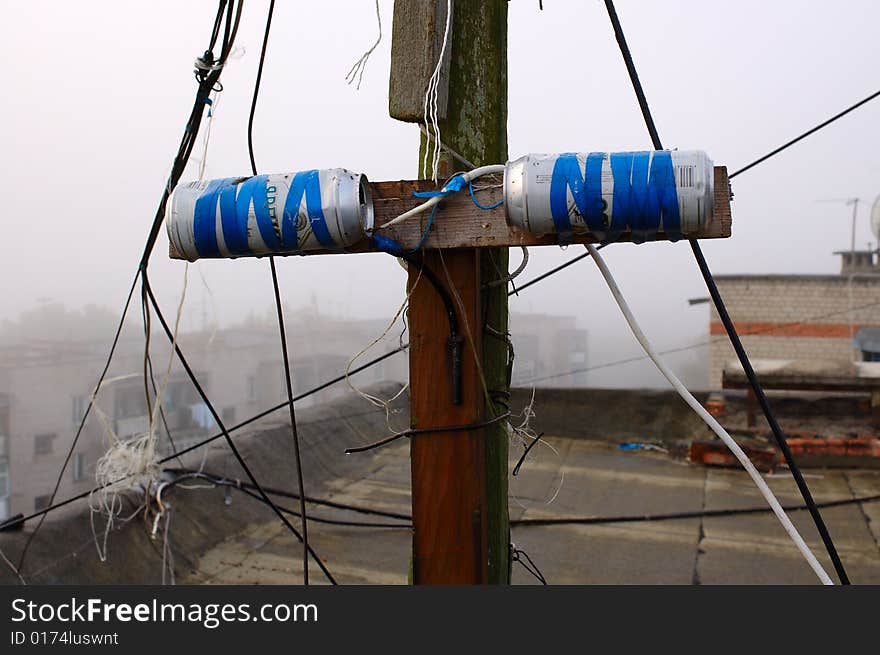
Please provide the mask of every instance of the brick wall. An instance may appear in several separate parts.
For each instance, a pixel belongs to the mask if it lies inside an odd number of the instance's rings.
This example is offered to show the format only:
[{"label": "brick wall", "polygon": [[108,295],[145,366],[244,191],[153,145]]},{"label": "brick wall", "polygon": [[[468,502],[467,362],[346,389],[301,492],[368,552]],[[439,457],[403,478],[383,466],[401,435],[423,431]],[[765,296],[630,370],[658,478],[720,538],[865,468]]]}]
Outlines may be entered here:
[{"label": "brick wall", "polygon": [[[852,348],[850,334],[865,326],[880,326],[880,275],[849,276],[835,275],[763,275],[755,276],[735,275],[731,276],[715,276],[718,286],[750,357],[754,359],[826,359],[844,362],[852,360],[858,353]],[[720,388],[722,371],[726,362],[737,359],[726,337],[714,307],[710,316],[710,384],[712,388]]]}]

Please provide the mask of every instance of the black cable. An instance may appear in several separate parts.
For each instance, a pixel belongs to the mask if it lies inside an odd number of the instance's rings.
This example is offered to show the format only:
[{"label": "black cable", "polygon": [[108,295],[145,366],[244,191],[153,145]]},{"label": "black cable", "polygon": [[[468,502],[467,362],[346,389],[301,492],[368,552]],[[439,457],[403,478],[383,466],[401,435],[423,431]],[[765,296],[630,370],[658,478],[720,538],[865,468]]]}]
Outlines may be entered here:
[{"label": "black cable", "polygon": [[[16,529],[28,521],[70,504],[104,488],[99,486],[23,517],[13,517],[9,520],[6,529]],[[538,381],[630,363],[646,359],[646,356],[637,356],[581,369],[577,369],[554,375],[534,379],[529,381]],[[227,429],[229,433],[237,431],[287,406],[288,402],[282,402],[246,419]],[[170,454],[158,463],[166,463],[178,456],[190,453],[223,437],[221,431],[178,452]],[[349,371],[349,375],[357,374],[408,348],[409,344],[405,344]],[[295,397],[294,401],[301,400],[344,380],[346,376],[343,374]],[[711,345],[712,341],[661,351],[660,354],[668,354]],[[812,316],[809,320],[816,320],[841,314],[850,311],[846,310]],[[853,308],[854,310],[877,306],[880,302],[871,302]],[[756,331],[755,334],[775,331],[780,328],[776,326],[765,330]],[[123,478],[110,484],[116,484],[127,479]],[[802,323],[795,322],[784,325],[798,325]]]},{"label": "black cable", "polygon": [[[289,404],[287,400],[259,413],[243,421],[228,429],[229,433],[236,431],[266,416],[284,408]],[[159,464],[166,463],[178,455],[183,455],[189,453],[223,437],[223,432],[211,436],[192,445],[159,461]],[[348,376],[356,374],[406,349],[409,345],[404,345],[385,354],[367,363],[348,372]],[[345,379],[347,375],[343,374],[293,398],[294,401],[301,400]]]},{"label": "black cable", "polygon": [[[640,355],[622,359],[616,360],[592,366],[575,369],[559,373],[527,379],[522,383],[534,383],[567,376],[640,361],[648,359],[648,355]],[[880,305],[879,301],[857,306],[846,310],[830,312],[810,317],[802,321],[777,324],[767,328],[749,331],[749,336],[771,333],[786,327],[796,326],[837,315],[846,314],[857,310]],[[728,337],[725,336],[694,344],[659,351],[658,354],[663,355],[686,351],[709,346],[718,341]]]},{"label": "black cable", "polygon": [[[412,530],[412,524],[395,524],[353,521],[325,518],[312,515],[306,519],[311,522],[344,527],[352,527],[382,529],[401,529]],[[259,495],[244,488],[238,488],[239,491],[260,502],[266,503]],[[283,512],[289,515],[302,518],[302,514],[289,508],[279,505],[279,509]]]},{"label": "black cable", "polygon": [[441,299],[444,305],[449,325],[449,345],[451,353],[452,393],[452,404],[461,405],[462,375],[462,354],[463,340],[460,334],[456,309],[447,289],[431,269],[422,261],[411,255],[404,255],[400,257],[414,267],[427,278],[429,282]]},{"label": "black cable", "polygon": [[[309,496],[305,496],[306,502],[316,505],[342,510],[400,520],[412,520],[410,515],[392,512],[348,504]],[[165,468],[164,471],[174,474],[202,473],[216,479],[221,479],[243,488],[253,489],[253,485],[241,480],[227,478],[208,472],[200,472],[193,469],[183,468]],[[297,500],[301,498],[299,494],[268,486],[262,485],[267,494]]]},{"label": "black cable", "polygon": [[294,450],[298,488],[301,496],[300,509],[302,520],[301,524],[303,536],[303,581],[306,587],[309,583],[308,556],[308,530],[306,509],[304,499],[305,495],[301,453],[293,397],[293,386],[289,360],[289,356],[279,287],[274,257],[270,255],[269,259],[279,327],[289,413]]},{"label": "black cable", "polygon": [[[233,488],[262,503],[266,504],[262,497],[237,480],[232,480],[197,471],[183,473],[166,485],[165,489],[172,488],[190,479],[202,479],[208,481],[216,487]],[[411,529],[411,524],[398,524],[343,520],[312,516],[307,517],[308,521],[330,525],[346,527],[380,528],[387,529]],[[279,505],[279,509],[286,514],[301,518],[303,514]]]},{"label": "black cable", "polygon": [[219,33],[220,26],[222,22],[223,14],[227,0],[220,0],[210,40],[208,49],[205,53],[209,53],[214,49]]},{"label": "black cable", "polygon": [[[293,386],[280,291],[274,256],[269,255],[269,261],[279,330],[291,428],[298,485],[301,497],[300,503],[301,525],[303,540],[303,582],[306,587],[309,583],[309,572],[308,555],[309,551],[307,514],[306,513],[304,483],[301,454],[293,397]],[[271,24],[276,0],[270,0],[250,110],[247,130],[248,150],[253,176],[258,175],[253,146],[253,127]]]},{"label": "black cable", "polygon": [[[818,509],[807,484],[789,448],[786,440],[767,399],[724,304],[719,291],[697,240],[689,239],[690,245],[707,287],[730,340],[752,388],[759,402],[776,441],[782,453],[809,511],[842,585],[849,585],[849,580],[836,548]],[[655,150],[663,150],[659,136],[620,23],[612,0],[605,0],[605,4],[643,116]]]},{"label": "black cable", "polygon": [[[170,429],[164,409],[164,403],[159,401],[159,389],[156,383],[153,365],[149,347],[151,332],[151,322],[148,304],[142,300],[142,315],[145,337],[145,364],[149,378],[149,383],[152,388],[153,396],[157,399],[157,403],[160,419],[163,426],[171,448],[171,452],[175,452],[177,448]],[[146,391],[147,410],[150,414],[150,409],[153,405],[152,404],[149,388]],[[178,458],[178,462],[183,466],[183,462]]]},{"label": "black cable", "polygon": [[[164,317],[153,293],[145,270],[143,270],[142,277],[149,299],[164,330],[177,355],[178,359],[192,382],[195,389],[221,431],[229,447],[242,469],[260,494],[282,522],[298,540],[305,542],[302,536],[265,493],[244,459],[241,455],[224,425],[221,418],[208,397],[188,363],[179,346],[175,341],[174,336]],[[336,584],[335,580],[319,557],[315,557],[317,563],[331,584]]]},{"label": "black cable", "polygon": [[253,127],[255,114],[259,93],[267,46],[275,4],[275,0],[270,0],[266,21],[259,62],[257,71],[249,116],[247,131],[247,136],[248,150],[252,172],[253,175],[257,176],[257,167],[255,161],[253,142]]},{"label": "black cable", "polygon": [[880,91],[877,91],[823,122],[782,145],[729,175],[729,180],[770,158],[839,119],[872,100],[880,96]]},{"label": "black cable", "polygon": [[215,62],[209,49],[200,60],[201,67],[196,69],[195,75],[199,85],[191,113],[186,125],[182,139],[146,241],[140,263],[140,269],[146,267],[162,225],[167,201],[184,170],[196,141],[200,125],[209,96],[219,79],[228,56],[233,46],[240,22],[243,0],[238,1],[233,17],[233,2],[229,3],[223,44],[220,55]]},{"label": "black cable", "polygon": [[[644,514],[609,516],[542,518],[511,520],[510,524],[522,527],[534,527],[560,525],[583,525],[662,521],[683,519],[747,515],[769,513],[774,510],[765,505],[757,507],[703,510],[655,514]],[[815,503],[819,508],[831,508],[880,501],[880,494],[868,496]],[[810,508],[805,504],[797,505],[783,505],[782,507],[786,512],[807,510]]]},{"label": "black cable", "polygon": [[534,577],[543,585],[547,585],[548,584],[545,578],[537,566],[526,552],[511,545],[511,561],[520,563],[523,568]]},{"label": "black cable", "polygon": [[[111,347],[96,385],[95,391],[90,398],[56,480],[48,505],[52,507],[63,477],[93,406],[99,389],[103,383],[108,371],[122,332],[126,316],[130,306],[139,275],[135,275],[129,290],[114,336]],[[44,523],[46,514],[40,514],[40,519],[37,525],[26,541],[19,558],[17,569],[22,570],[29,547]]]},{"label": "black cable", "polygon": [[[590,256],[589,250],[560,265],[546,272],[518,287],[514,290],[508,292],[508,296],[511,296],[531,286],[585,258]],[[602,243],[597,246],[597,250],[600,250],[605,247],[608,243]]]},{"label": "black cable", "polygon": [[[133,476],[128,475],[104,485],[97,486],[89,490],[76,495],[25,516],[19,515],[11,518],[0,525],[0,529],[7,531],[21,529],[26,522],[34,519],[43,517],[51,512],[88,497],[92,494],[110,486],[117,485]],[[205,446],[225,436],[223,431],[194,444],[180,451],[173,453],[158,461],[157,464],[164,464],[171,460]],[[275,412],[286,407],[287,402],[282,402],[239,423],[227,429],[226,433],[230,434]],[[348,372],[349,376],[356,374],[404,350],[409,346],[404,345]],[[345,379],[346,375],[341,375],[295,397],[294,401],[301,400]]]},{"label": "black cable", "polygon": [[[166,203],[171,191],[176,184],[186,164],[194,142],[207,96],[220,75],[222,67],[204,76],[200,83],[193,109],[176,156],[157,211],[150,229],[137,272],[132,282],[108,356],[96,387],[96,393],[104,380],[109,369],[124,323],[140,273],[145,270],[162,222]],[[94,400],[94,394],[88,404],[62,466],[50,497],[49,506],[52,507],[62,479],[92,408]],[[31,543],[42,527],[46,514],[42,513],[38,524],[27,540],[20,556],[17,569],[21,570]],[[240,0],[231,34],[233,40],[240,18],[241,4]],[[231,42],[224,44],[221,61],[225,61]],[[216,37],[212,35],[211,46],[206,53],[208,60]],[[217,18],[222,14],[222,8],[227,0],[221,0]],[[67,504],[66,500],[61,506]]]},{"label": "black cable", "polygon": [[851,583],[825,523],[791,451],[764,390],[757,376],[731,319],[697,240],[689,240],[692,250],[723,325],[768,423],[775,440],[790,470],[798,488],[806,504],[839,578],[843,586]]},{"label": "black cable", "polygon": [[533,440],[524,450],[521,456],[514,467],[512,471],[513,477],[518,475],[522,465],[532,448],[540,441],[544,434],[544,432],[540,432]]},{"label": "black cable", "polygon": [[362,446],[348,448],[344,451],[346,455],[368,451],[388,444],[401,438],[426,434],[467,431],[475,431],[495,424],[510,417],[510,412],[506,412],[487,420],[461,425],[443,426],[424,428],[412,428],[395,433],[378,441]]},{"label": "black cable", "polygon": [[630,51],[612,0],[605,0],[606,9],[612,24],[613,30],[638,101],[639,106],[653,145],[654,149],[659,150],[663,148],[649,107]]}]

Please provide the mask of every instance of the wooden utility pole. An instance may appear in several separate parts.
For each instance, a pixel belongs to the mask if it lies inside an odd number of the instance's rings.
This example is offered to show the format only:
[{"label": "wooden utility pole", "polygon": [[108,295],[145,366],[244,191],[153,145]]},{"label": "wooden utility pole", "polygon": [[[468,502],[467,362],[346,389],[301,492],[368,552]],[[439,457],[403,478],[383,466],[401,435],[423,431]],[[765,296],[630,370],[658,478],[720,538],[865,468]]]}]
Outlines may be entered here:
[{"label": "wooden utility pole", "polygon": [[[411,437],[413,540],[413,581],[417,584],[507,584],[510,576],[510,546],[508,512],[508,434],[503,418],[509,390],[507,275],[509,246],[558,246],[558,234],[533,233],[508,222],[498,176],[480,178],[482,209],[472,202],[466,189],[442,199],[431,231],[425,235],[429,211],[388,227],[376,227],[374,233],[344,247],[345,252],[387,251],[387,239],[403,252],[412,252],[408,283],[411,293],[409,307],[411,424],[420,431]],[[437,177],[445,181],[452,173],[478,166],[504,163],[507,158],[507,0],[395,0],[389,110],[394,119],[422,123],[428,81],[440,60],[442,72],[438,89],[437,110],[444,149]],[[425,201],[412,193],[437,189],[428,179],[370,182],[375,225],[382,226]],[[730,192],[726,168],[714,167],[714,197],[709,214],[685,236],[698,239],[728,238],[731,234]],[[182,211],[171,217],[178,236],[171,239],[170,256],[190,260],[234,254],[204,253],[182,239],[200,220],[190,212]],[[277,244],[268,248],[274,254],[330,255],[340,248],[307,248],[300,250]],[[226,223],[213,219],[216,235],[201,222],[200,238],[225,236]],[[594,243],[597,235],[581,228],[569,236],[572,243]],[[448,6],[453,6],[447,48],[442,48]],[[632,240],[633,216],[617,240]],[[660,227],[653,239],[675,238]],[[299,224],[308,225],[311,217],[300,210]],[[420,163],[429,143],[421,137]],[[451,322],[457,322],[457,339],[451,339]],[[263,247],[244,256],[267,254]]]},{"label": "wooden utility pole", "polygon": [[[411,440],[413,539],[413,582],[417,584],[472,584],[509,582],[509,532],[507,494],[508,444],[504,421],[478,430],[416,435]],[[426,250],[423,261],[455,298],[462,335],[461,404],[453,404],[449,333],[444,304],[432,286],[422,279],[409,298],[411,418],[414,429],[481,423],[503,411],[503,406],[488,400],[486,390],[502,395],[508,391],[506,338],[508,323],[506,284],[487,285],[507,275],[508,253],[506,248]],[[440,104],[442,142],[477,166],[507,161],[507,0],[454,0],[448,49],[449,61],[441,86],[445,102]],[[404,120],[421,120],[426,78],[439,58],[445,24],[446,0],[396,0],[392,44],[391,115]],[[466,167],[444,151],[438,175],[441,180]],[[411,267],[408,284],[414,285],[420,273]],[[422,134],[420,163],[429,143]]]}]

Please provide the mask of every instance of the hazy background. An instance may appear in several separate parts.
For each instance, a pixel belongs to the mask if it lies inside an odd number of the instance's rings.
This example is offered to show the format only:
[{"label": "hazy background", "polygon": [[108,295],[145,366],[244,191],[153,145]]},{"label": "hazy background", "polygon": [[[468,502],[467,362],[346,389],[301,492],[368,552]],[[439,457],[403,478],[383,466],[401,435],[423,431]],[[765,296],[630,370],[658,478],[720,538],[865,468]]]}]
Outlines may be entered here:
[{"label": "hazy background", "polygon": [[[191,63],[205,48],[217,1],[3,1],[0,27],[0,181],[3,236],[0,240],[3,292],[0,321],[55,301],[74,311],[91,304],[119,312],[195,93]],[[734,170],[877,89],[879,3],[870,0],[833,3],[788,0],[727,2],[618,0],[618,9],[665,147],[705,149],[716,162]],[[376,39],[374,0],[278,1],[254,131],[256,159],[262,173],[340,166],[364,172],[373,180],[416,177],[418,127],[389,119],[386,109],[393,0],[381,0],[384,38],[370,60],[359,92],[344,82],[346,71]],[[880,102],[868,105],[801,144],[734,180],[733,239],[703,244],[715,273],[834,273],[839,267],[832,251],[849,247],[851,208],[817,199],[863,197],[856,241],[861,248],[873,239],[868,218],[871,203],[880,190]],[[512,158],[528,152],[643,149],[651,146],[601,1],[547,0],[541,13],[537,0],[510,1],[509,48],[509,150]],[[707,305],[688,307],[686,298],[707,295],[687,243],[608,247],[606,257],[648,332],[661,349],[702,341],[707,335]],[[322,312],[349,317],[390,317],[402,299],[403,273],[392,257],[376,254],[280,259],[283,298],[289,308],[316,303]],[[587,260],[510,300],[513,311],[575,314],[590,333],[590,365],[639,353],[595,269]],[[268,1],[247,0],[236,44],[246,53],[228,65],[213,131],[206,176],[223,177],[249,173],[246,139],[247,118]],[[184,329],[197,329],[205,323],[232,324],[273,307],[268,262],[264,260],[198,261],[191,272]],[[164,229],[151,262],[153,284],[169,314],[177,301],[184,263],[168,260]],[[642,386],[656,382],[640,364],[597,371],[590,381],[603,385]],[[536,247],[525,280],[580,252]],[[700,365],[703,349],[683,355],[679,363]],[[183,180],[195,178],[200,145]]]}]

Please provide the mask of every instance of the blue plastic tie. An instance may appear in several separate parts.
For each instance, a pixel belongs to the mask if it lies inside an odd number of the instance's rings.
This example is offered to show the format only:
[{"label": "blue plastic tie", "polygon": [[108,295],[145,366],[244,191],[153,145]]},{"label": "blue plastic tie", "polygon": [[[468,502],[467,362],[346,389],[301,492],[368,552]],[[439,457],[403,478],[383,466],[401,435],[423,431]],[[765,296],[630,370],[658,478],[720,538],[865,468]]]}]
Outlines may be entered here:
[{"label": "blue plastic tie", "polygon": [[492,210],[499,207],[504,203],[503,199],[491,205],[484,205],[479,202],[475,196],[472,182],[469,182],[468,185],[469,190],[469,194],[474,204],[479,208],[483,210]]},{"label": "blue plastic tie", "polygon": [[441,190],[435,191],[413,192],[413,196],[423,198],[444,197],[461,190],[467,182],[462,175],[456,175],[447,182]]}]

